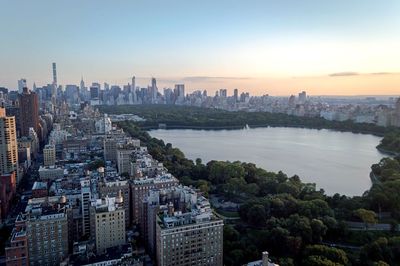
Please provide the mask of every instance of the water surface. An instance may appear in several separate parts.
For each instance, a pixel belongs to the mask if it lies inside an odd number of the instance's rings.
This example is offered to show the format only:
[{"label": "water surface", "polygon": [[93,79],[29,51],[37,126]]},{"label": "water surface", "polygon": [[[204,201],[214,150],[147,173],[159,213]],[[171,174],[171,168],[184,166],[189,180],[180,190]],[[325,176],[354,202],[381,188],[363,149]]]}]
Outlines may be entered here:
[{"label": "water surface", "polygon": [[211,160],[222,160],[251,162],[264,169],[277,172],[281,170],[290,176],[298,174],[304,182],[316,183],[317,188],[322,188],[330,195],[337,193],[349,195],[360,195],[370,188],[371,183],[369,175],[371,165],[378,162],[384,156],[375,149],[381,138],[370,135],[323,130],[275,127],[277,128],[261,128],[242,130],[219,130],[215,131],[207,130],[150,130],[150,135],[168,142],[182,150],[187,157],[191,159],[201,158],[204,164]]}]

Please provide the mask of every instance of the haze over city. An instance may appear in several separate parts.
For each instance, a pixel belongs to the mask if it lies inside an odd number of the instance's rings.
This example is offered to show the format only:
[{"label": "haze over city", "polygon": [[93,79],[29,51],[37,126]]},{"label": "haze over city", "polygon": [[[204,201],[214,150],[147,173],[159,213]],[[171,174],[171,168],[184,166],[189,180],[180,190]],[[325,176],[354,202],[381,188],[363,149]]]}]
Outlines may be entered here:
[{"label": "haze over city", "polygon": [[82,76],[88,82],[107,82],[111,84],[127,84],[134,74],[139,85],[147,86],[152,76],[157,77],[159,87],[170,87],[177,83],[185,83],[188,92],[198,89],[207,89],[211,92],[221,88],[246,90],[255,95],[289,95],[305,89],[311,95],[395,95],[399,92],[400,69],[399,36],[397,30],[400,26],[400,1],[359,1],[302,1],[300,6],[296,1],[246,1],[246,4],[228,1],[203,1],[194,3],[185,1],[120,1],[116,4],[108,1],[84,1],[75,6],[71,2],[37,1],[1,1],[2,13],[0,20],[0,28],[2,44],[0,52],[0,80],[2,85],[15,89],[19,78],[26,78],[31,88],[34,81],[38,85],[44,85],[51,82],[50,62],[58,62],[59,84],[78,84]]}]

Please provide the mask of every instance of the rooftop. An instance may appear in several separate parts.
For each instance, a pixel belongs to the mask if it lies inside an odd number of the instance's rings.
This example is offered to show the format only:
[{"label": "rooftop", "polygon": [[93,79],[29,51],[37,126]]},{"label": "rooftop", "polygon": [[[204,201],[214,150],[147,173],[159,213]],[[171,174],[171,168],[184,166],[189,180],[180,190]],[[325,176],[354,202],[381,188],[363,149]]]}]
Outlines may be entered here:
[{"label": "rooftop", "polygon": [[97,199],[92,201],[92,206],[95,207],[97,213],[98,212],[110,212],[115,211],[119,209],[123,209],[123,205],[120,203],[118,203],[118,198],[116,197],[107,197],[101,199]]},{"label": "rooftop", "polygon": [[152,183],[156,184],[158,183],[162,183],[175,181],[179,182],[178,181],[174,176],[169,173],[164,173],[166,174],[155,176],[157,177],[150,178],[146,177],[133,180],[133,183],[136,185],[152,184]]},{"label": "rooftop", "polygon": [[[215,219],[211,209],[209,201],[204,196],[199,195],[197,191],[189,187],[185,186],[177,186],[179,187],[172,188],[159,191],[159,196],[164,197],[169,193],[174,193],[173,197],[179,199],[179,206],[173,206],[172,201],[162,207],[163,211],[159,213],[158,217],[160,226],[164,228],[169,228],[196,223],[208,222]],[[178,207],[180,211],[175,211],[173,207]]]},{"label": "rooftop", "polygon": [[47,182],[43,182],[35,181],[33,185],[32,190],[40,190],[47,189]]}]

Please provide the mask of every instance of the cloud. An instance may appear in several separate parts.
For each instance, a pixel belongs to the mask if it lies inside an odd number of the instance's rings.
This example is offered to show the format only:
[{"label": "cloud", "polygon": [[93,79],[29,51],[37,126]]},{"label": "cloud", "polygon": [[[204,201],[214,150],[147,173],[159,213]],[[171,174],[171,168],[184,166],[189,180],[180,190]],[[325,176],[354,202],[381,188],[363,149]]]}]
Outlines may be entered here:
[{"label": "cloud", "polygon": [[328,75],[331,77],[338,77],[353,76],[357,76],[364,75],[362,76],[371,75],[390,75],[399,74],[395,72],[377,72],[367,73],[349,72],[337,72],[339,73],[333,73]]},{"label": "cloud", "polygon": [[360,74],[356,72],[337,72],[339,73],[335,73],[329,74],[330,77],[334,77],[349,76],[356,76]]},{"label": "cloud", "polygon": [[387,72],[376,72],[374,73],[369,73],[372,75],[390,75],[395,73]]}]

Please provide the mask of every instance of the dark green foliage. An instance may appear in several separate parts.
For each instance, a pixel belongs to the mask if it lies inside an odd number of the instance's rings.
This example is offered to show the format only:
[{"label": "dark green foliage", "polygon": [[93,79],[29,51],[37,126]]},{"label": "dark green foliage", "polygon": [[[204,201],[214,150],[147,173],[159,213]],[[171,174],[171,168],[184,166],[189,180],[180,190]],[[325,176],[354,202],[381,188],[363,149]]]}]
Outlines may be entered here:
[{"label": "dark green foliage", "polygon": [[249,112],[241,111],[233,112],[216,109],[183,106],[165,105],[126,105],[122,106],[100,106],[100,111],[111,114],[132,113],[143,117],[147,120],[138,124],[145,128],[157,128],[160,123],[167,125],[167,128],[200,128],[205,129],[232,128],[243,128],[246,124],[252,127],[281,126],[300,127],[320,129],[330,129],[362,133],[370,133],[380,135],[393,130],[371,124],[365,123],[355,123],[351,121],[329,121],[322,118],[301,117],[279,113],[257,112]]},{"label": "dark green foliage", "polygon": [[[304,254],[304,258],[306,258],[306,262],[310,257],[314,257],[310,260],[315,263],[317,261],[321,261],[326,263],[328,264],[313,264],[313,263],[310,265],[347,265],[348,263],[348,259],[346,254],[343,250],[323,245],[310,245],[305,248]],[[304,265],[308,265],[310,264],[304,263]],[[319,258],[316,261],[315,258]]]},{"label": "dark green foliage", "polygon": [[98,169],[100,167],[104,167],[105,165],[104,161],[102,160],[96,160],[94,161],[89,164],[88,164],[87,168],[88,166],[88,170],[92,171]]},{"label": "dark green foliage", "polygon": [[396,154],[400,154],[400,130],[393,130],[388,132],[387,132],[381,142],[378,146],[378,149],[380,149],[383,151],[391,152]]},{"label": "dark green foliage", "polygon": [[370,190],[366,195],[367,202],[370,209],[375,211],[378,215],[382,211],[391,213],[393,218],[398,219],[400,218],[400,161],[398,157],[396,158],[385,158],[381,160],[378,164],[374,164],[371,168],[374,182]]},{"label": "dark green foliage", "polygon": [[390,265],[400,265],[400,237],[392,237],[388,238],[382,237],[371,243],[365,245],[361,252],[361,261],[366,264],[370,263],[372,261],[379,263],[379,261],[388,263]]}]

